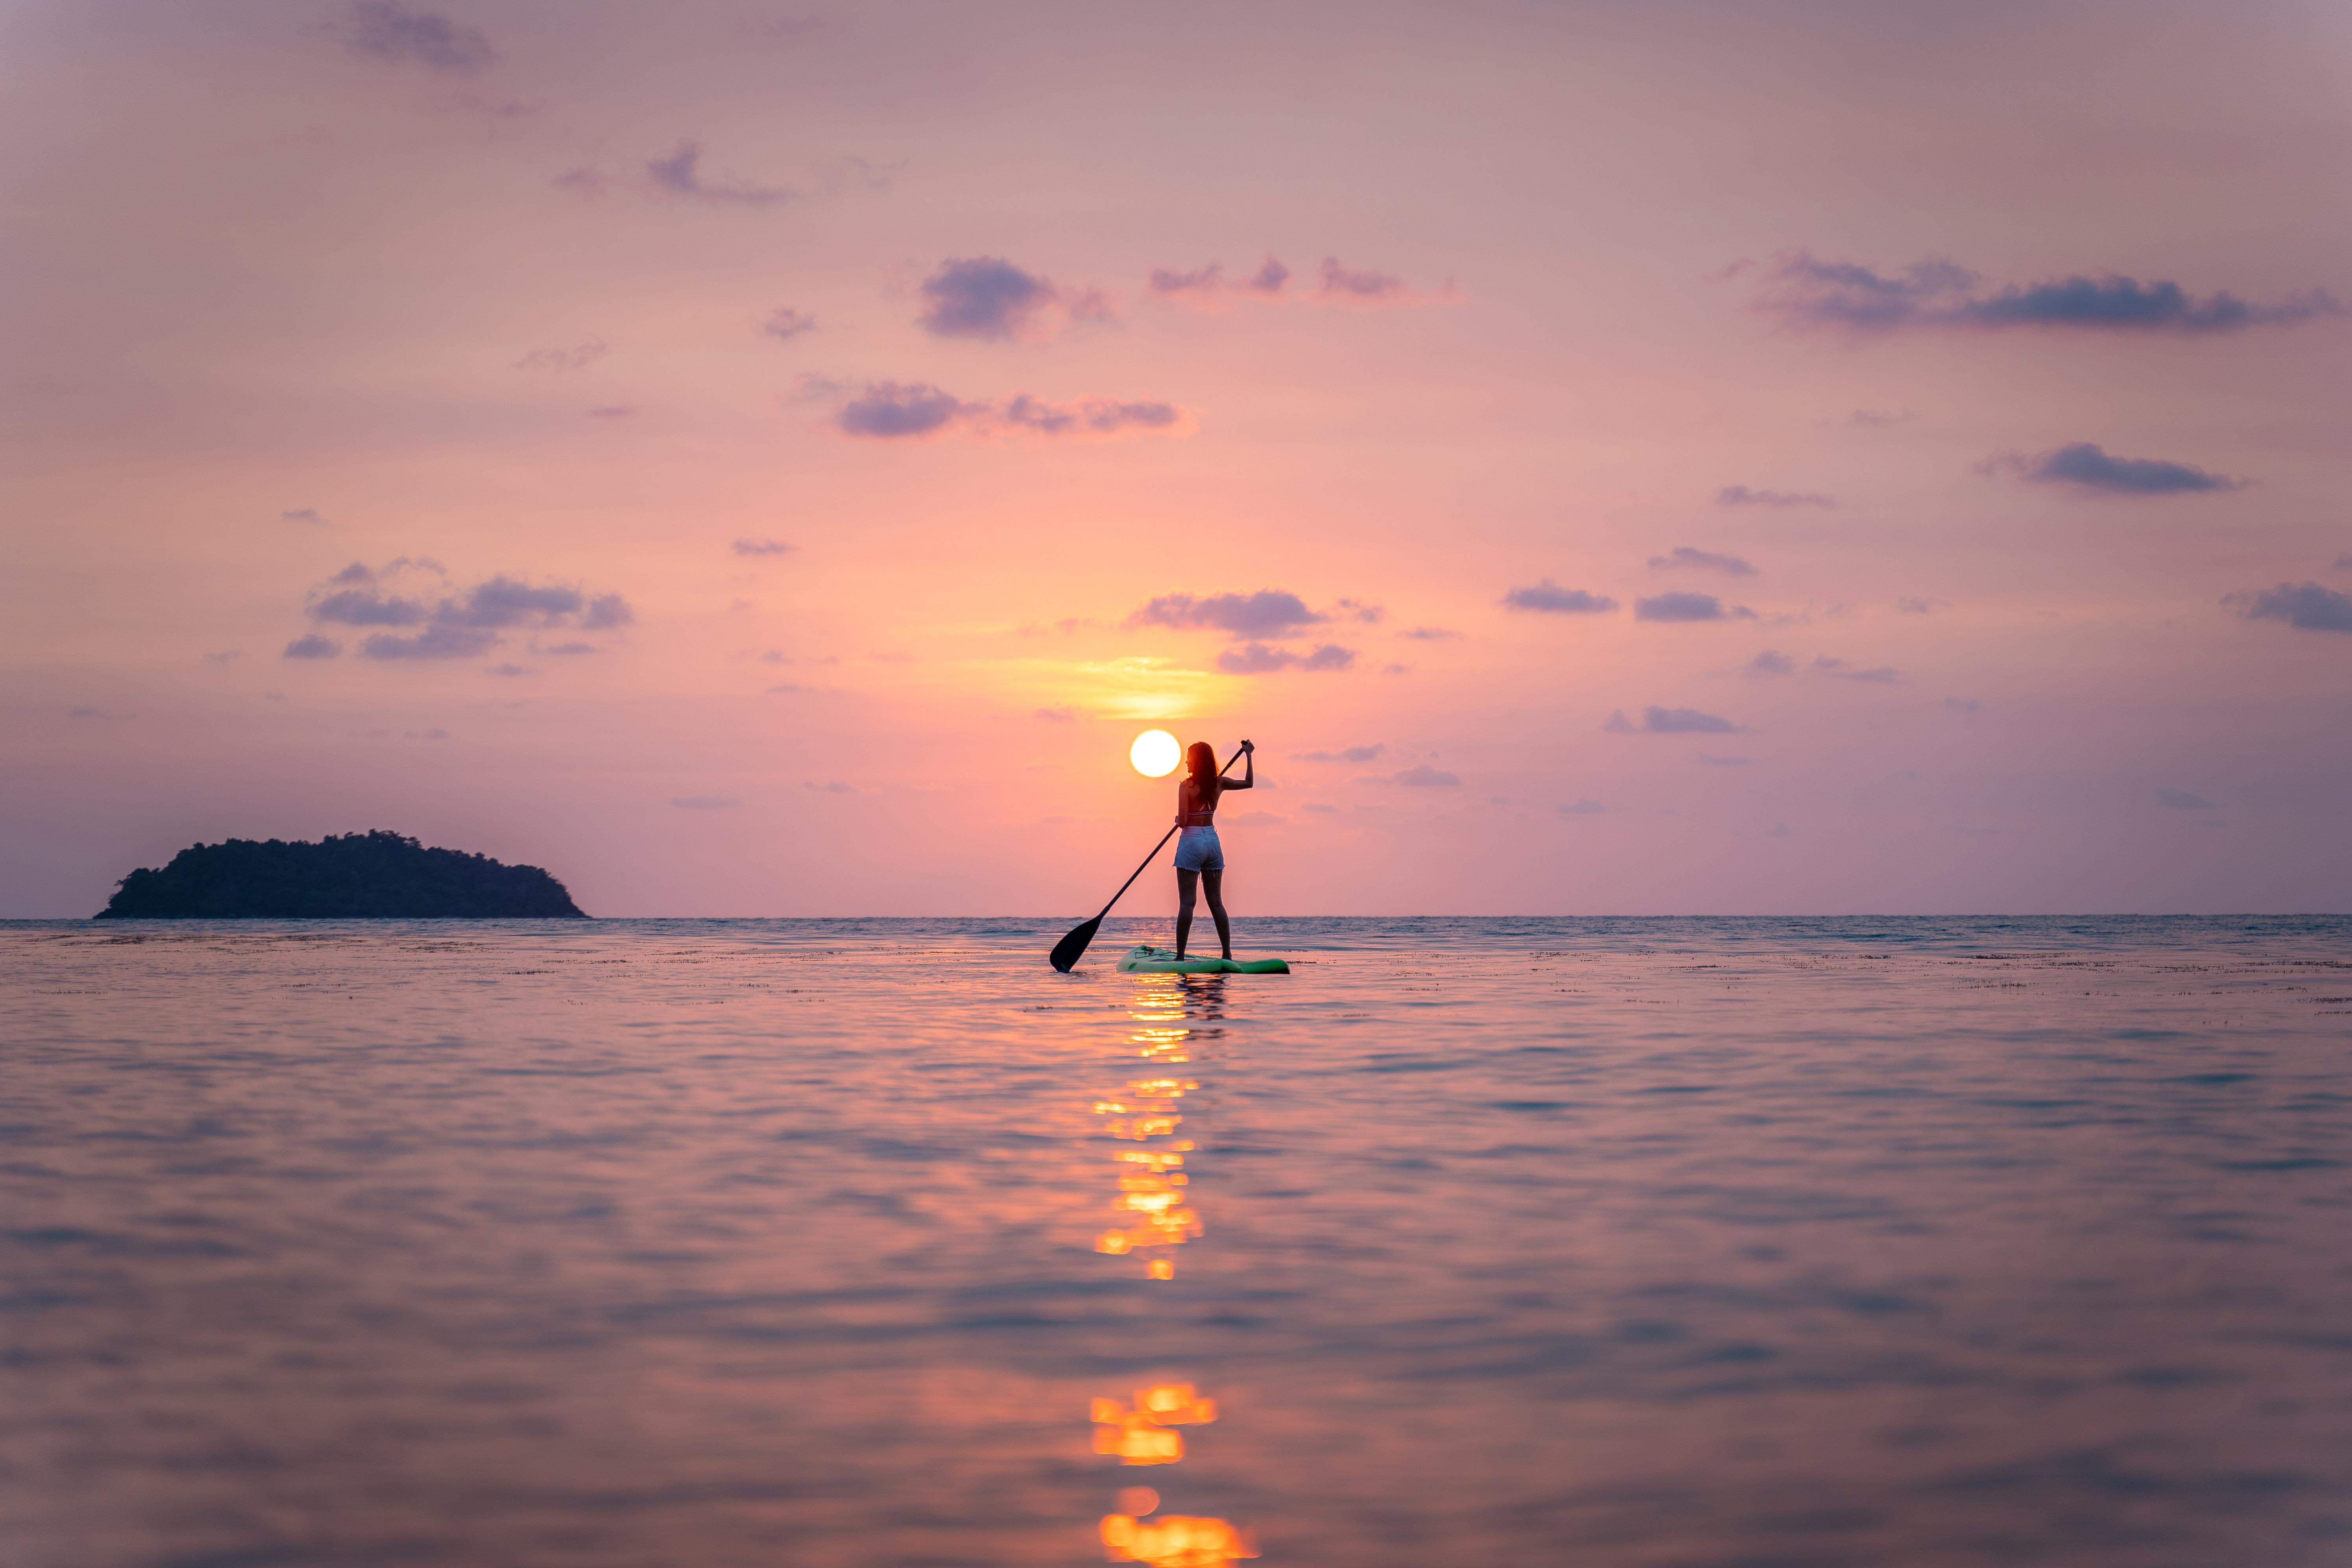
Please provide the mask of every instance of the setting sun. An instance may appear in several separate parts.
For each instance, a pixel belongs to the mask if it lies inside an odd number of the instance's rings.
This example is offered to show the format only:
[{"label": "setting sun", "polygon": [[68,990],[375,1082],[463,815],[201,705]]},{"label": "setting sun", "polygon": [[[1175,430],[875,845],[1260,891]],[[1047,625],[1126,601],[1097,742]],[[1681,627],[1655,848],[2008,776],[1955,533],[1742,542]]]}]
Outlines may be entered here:
[{"label": "setting sun", "polygon": [[1151,777],[1164,777],[1177,767],[1181,756],[1181,750],[1176,738],[1166,731],[1155,729],[1142,732],[1134,741],[1130,749],[1130,763],[1140,773]]}]

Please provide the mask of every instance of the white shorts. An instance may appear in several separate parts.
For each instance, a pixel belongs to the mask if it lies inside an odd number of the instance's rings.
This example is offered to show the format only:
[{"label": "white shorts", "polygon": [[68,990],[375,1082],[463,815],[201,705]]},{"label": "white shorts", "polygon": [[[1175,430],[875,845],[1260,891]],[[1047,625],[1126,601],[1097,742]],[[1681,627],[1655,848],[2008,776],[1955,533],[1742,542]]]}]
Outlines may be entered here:
[{"label": "white shorts", "polygon": [[1173,865],[1180,870],[1204,871],[1222,871],[1224,868],[1220,841],[1213,826],[1187,826],[1180,830]]}]

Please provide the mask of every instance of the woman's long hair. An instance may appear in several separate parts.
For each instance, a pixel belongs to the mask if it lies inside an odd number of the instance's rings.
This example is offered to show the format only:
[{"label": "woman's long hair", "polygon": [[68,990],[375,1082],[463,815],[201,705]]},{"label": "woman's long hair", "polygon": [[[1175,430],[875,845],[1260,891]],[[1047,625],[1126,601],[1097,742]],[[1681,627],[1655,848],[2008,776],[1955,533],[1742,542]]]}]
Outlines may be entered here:
[{"label": "woman's long hair", "polygon": [[1193,786],[1196,799],[1208,796],[1218,771],[1213,747],[1208,742],[1195,742],[1186,748],[1189,779]]}]

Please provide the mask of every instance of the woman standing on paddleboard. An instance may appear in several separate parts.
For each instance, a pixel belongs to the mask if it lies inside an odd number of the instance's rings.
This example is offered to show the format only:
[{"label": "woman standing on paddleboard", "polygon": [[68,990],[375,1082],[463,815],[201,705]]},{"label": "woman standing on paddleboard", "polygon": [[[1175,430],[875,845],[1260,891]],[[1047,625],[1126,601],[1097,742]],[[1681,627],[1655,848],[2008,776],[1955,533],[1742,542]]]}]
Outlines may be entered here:
[{"label": "woman standing on paddleboard", "polygon": [[1180,830],[1174,862],[1181,901],[1176,929],[1176,955],[1184,958],[1194,910],[1196,885],[1203,884],[1224,959],[1232,958],[1230,926],[1220,887],[1224,868],[1221,846],[1213,826],[1213,815],[1222,793],[1254,786],[1254,743],[1244,739],[1239,745],[1244,763],[1244,777],[1236,781],[1221,776],[1211,743],[1195,741],[1186,751],[1188,771],[1179,786],[1176,823]]}]

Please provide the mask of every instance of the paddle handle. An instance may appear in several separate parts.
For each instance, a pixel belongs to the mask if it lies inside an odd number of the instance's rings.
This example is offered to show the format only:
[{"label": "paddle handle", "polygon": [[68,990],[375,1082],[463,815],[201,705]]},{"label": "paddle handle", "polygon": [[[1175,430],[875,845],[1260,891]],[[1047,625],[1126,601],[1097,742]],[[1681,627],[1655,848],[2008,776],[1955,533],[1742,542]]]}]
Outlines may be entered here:
[{"label": "paddle handle", "polygon": [[[1110,910],[1152,862],[1169,841],[1179,829],[1173,826],[1108,901],[1096,918],[1097,921],[1107,917]],[[1219,771],[1219,778],[1244,754],[1238,748]]]}]

